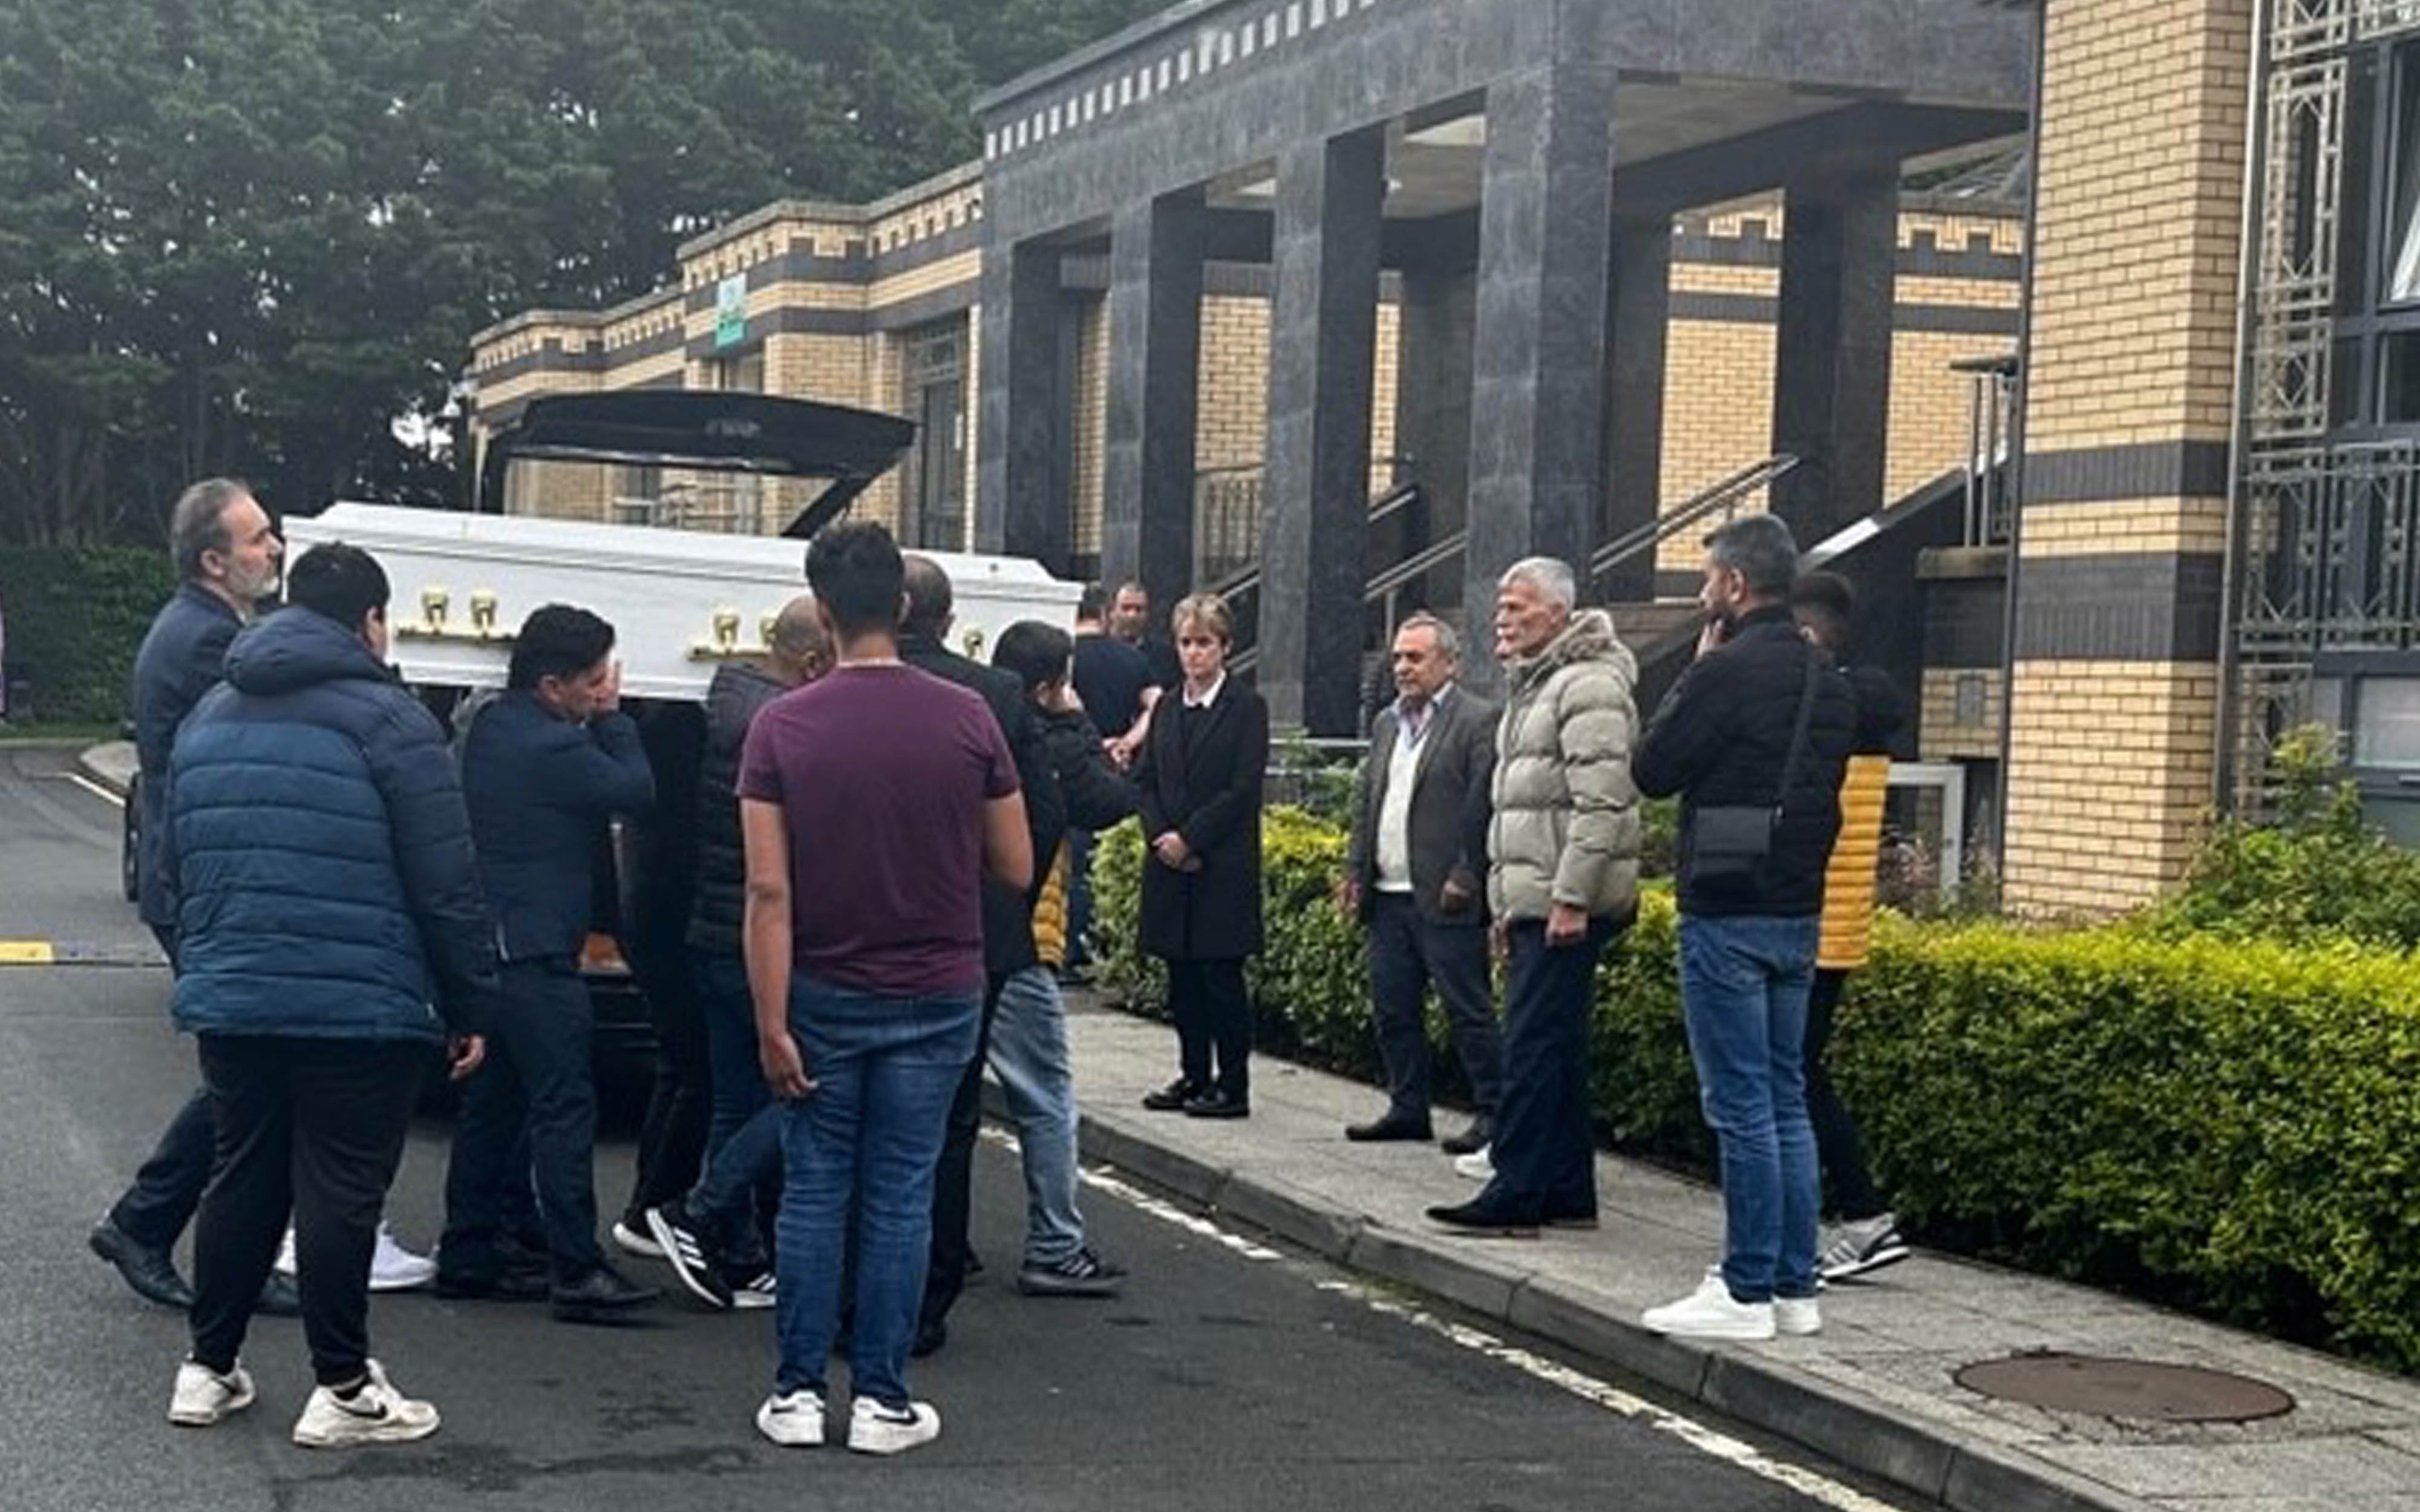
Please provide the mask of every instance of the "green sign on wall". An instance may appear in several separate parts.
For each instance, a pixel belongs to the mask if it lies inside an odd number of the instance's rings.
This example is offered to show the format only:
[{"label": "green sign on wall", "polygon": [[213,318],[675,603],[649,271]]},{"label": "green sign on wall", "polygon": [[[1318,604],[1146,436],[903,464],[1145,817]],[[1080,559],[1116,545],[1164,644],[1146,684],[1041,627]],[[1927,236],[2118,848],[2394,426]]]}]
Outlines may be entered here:
[{"label": "green sign on wall", "polygon": [[745,336],[747,279],[744,273],[728,276],[720,281],[717,291],[715,343],[717,349],[726,348],[738,344]]}]

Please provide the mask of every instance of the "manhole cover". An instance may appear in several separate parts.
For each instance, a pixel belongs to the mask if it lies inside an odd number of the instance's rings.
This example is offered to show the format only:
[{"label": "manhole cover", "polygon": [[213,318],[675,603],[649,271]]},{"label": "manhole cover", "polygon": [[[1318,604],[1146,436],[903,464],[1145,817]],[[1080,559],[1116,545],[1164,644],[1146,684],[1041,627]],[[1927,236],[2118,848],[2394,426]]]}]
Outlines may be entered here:
[{"label": "manhole cover", "polygon": [[2246,1377],[2209,1369],[2151,1362],[2046,1352],[1971,1365],[1958,1371],[1954,1378],[1960,1385],[1989,1396],[2050,1409],[2093,1415],[2161,1422],[2246,1422],[2281,1415],[2295,1409],[2295,1399],[2283,1390]]}]

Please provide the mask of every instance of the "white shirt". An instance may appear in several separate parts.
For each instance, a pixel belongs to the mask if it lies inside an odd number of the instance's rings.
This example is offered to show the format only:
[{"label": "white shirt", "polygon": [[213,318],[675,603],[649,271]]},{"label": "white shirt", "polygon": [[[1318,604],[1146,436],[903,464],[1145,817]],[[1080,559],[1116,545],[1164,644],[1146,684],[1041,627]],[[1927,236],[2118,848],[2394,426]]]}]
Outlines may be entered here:
[{"label": "white shirt", "polygon": [[1407,711],[1400,699],[1394,707],[1398,725],[1389,758],[1376,825],[1375,844],[1375,888],[1383,893],[1410,893],[1413,889],[1409,855],[1408,814],[1421,759],[1427,748],[1426,736],[1435,729],[1443,700],[1450,691],[1450,686],[1426,703],[1417,720]]},{"label": "white shirt", "polygon": [[1182,700],[1185,707],[1206,709],[1213,705],[1223,689],[1227,680],[1227,675],[1223,669],[1206,690],[1197,698],[1193,692],[1189,681],[1182,685]]}]

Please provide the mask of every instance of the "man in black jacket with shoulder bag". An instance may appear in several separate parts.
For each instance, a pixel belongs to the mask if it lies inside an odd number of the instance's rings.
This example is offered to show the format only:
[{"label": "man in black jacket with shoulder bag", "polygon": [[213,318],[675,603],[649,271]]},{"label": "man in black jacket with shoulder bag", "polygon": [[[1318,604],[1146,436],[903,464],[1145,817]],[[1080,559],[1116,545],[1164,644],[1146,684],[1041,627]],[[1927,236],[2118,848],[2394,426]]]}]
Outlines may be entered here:
[{"label": "man in black jacket with shoulder bag", "polygon": [[1787,603],[1798,555],[1788,526],[1769,515],[1734,520],[1708,536],[1701,599],[1710,616],[1695,661],[1668,694],[1637,750],[1632,774],[1642,795],[1682,796],[1678,887],[1683,1013],[1708,1120],[1718,1139],[1726,1215],[1725,1260],[1691,1295],[1643,1316],[1656,1333],[1709,1338],[1757,1339],[1817,1333],[1818,1163],[1806,1098],[1804,1045],[1826,867],[1839,823],[1838,792],[1855,721],[1854,697],[1828,656],[1801,638]]}]

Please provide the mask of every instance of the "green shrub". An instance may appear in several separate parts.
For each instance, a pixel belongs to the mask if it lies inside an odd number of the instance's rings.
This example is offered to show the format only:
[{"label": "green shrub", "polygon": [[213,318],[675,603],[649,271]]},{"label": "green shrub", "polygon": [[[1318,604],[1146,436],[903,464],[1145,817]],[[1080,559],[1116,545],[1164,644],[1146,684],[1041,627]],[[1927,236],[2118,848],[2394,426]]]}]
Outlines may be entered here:
[{"label": "green shrub", "polygon": [[173,572],[164,551],[116,548],[30,548],[0,549],[0,612],[6,612],[7,676],[23,684],[26,706],[9,708],[10,718],[111,725],[125,717],[132,660],[150,621],[175,586]]},{"label": "green shrub", "polygon": [[[2065,932],[1885,920],[1872,965],[1854,978],[1831,1056],[1838,1079],[1862,1119],[1879,1174],[1907,1224],[1933,1243],[2108,1287],[2412,1370],[2420,1362],[2420,960],[2343,940],[2309,948],[2120,926]],[[1328,902],[1343,852],[1342,835],[1295,811],[1271,810],[1265,831],[1268,948],[1252,971],[1262,1047],[1366,1078],[1374,1075],[1360,933]],[[1618,1149],[1706,1167],[1712,1157],[1681,1025],[1670,894],[1650,889],[1637,925],[1609,951],[1599,972],[1590,1037],[1590,1073],[1599,1132]],[[1108,986],[1155,1011],[1162,999],[1156,964],[1138,957],[1130,930],[1142,848],[1131,825],[1101,847],[1095,876]],[[1451,1063],[1441,1016],[1432,1016],[1441,1070]]]},{"label": "green shrub", "polygon": [[2273,814],[2261,822],[2228,820],[2217,825],[2198,855],[2184,887],[2152,913],[2150,922],[2161,930],[2293,940],[2324,933],[2407,949],[2420,947],[2420,854],[2397,844],[2366,823],[2355,786],[2338,779],[2335,734],[2314,725],[2288,733],[2273,758],[2272,773],[2278,789]]}]

